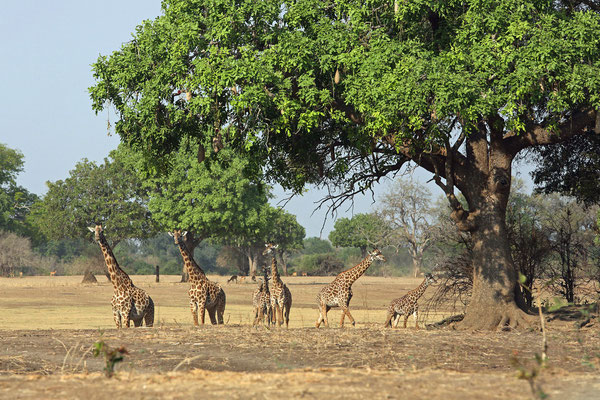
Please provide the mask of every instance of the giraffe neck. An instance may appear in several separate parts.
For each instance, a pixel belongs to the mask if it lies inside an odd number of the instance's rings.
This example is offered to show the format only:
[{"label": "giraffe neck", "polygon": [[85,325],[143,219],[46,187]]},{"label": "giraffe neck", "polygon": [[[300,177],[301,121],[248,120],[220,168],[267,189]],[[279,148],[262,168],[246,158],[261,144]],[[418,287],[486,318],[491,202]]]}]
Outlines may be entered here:
[{"label": "giraffe neck", "polygon": [[127,273],[120,268],[116,259],[110,247],[103,234],[104,233],[100,233],[99,239],[99,244],[103,253],[104,258],[110,277],[112,283],[115,289],[120,286],[133,286],[132,282]]},{"label": "giraffe neck", "polygon": [[343,279],[345,283],[349,286],[353,284],[359,277],[363,275],[365,271],[369,268],[373,261],[373,259],[369,253],[363,261],[354,267],[350,269],[339,274],[338,277]]},{"label": "giraffe neck", "polygon": [[189,281],[194,281],[205,280],[206,278],[205,274],[201,267],[197,264],[191,255],[184,243],[180,242],[178,245],[183,259],[186,270],[189,276]]},{"label": "giraffe neck", "polygon": [[415,299],[416,300],[420,298],[424,293],[428,285],[427,280],[426,278],[418,287],[409,292]]},{"label": "giraffe neck", "polygon": [[263,288],[263,292],[268,293],[269,293],[268,281],[268,277],[266,269],[264,269],[264,279]]},{"label": "giraffe neck", "polygon": [[277,261],[275,255],[276,254],[273,254],[272,259],[271,270],[272,276],[272,280],[274,284],[282,284],[282,282],[279,275],[277,265]]}]

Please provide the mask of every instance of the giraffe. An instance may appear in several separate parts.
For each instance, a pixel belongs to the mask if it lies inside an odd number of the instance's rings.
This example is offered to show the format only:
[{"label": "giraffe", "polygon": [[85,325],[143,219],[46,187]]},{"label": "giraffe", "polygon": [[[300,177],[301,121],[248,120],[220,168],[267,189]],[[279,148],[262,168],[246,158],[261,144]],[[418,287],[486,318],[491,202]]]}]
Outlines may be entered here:
[{"label": "giraffe", "polygon": [[144,321],[147,327],[152,327],[154,320],[154,303],[150,296],[143,290],[135,286],[128,275],[120,268],[108,243],[104,235],[102,225],[98,224],[93,227],[88,227],[89,231],[94,232],[95,241],[100,245],[114,290],[114,292],[111,303],[114,319],[117,329],[123,328],[123,321],[126,327],[130,327],[130,319],[134,322],[134,327],[140,327]]},{"label": "giraffe", "polygon": [[270,301],[270,293],[268,283],[267,268],[264,266],[263,271],[264,275],[263,280],[260,284],[257,290],[253,293],[254,319],[253,326],[255,326],[260,322],[264,323],[264,316],[267,315],[267,325],[271,325],[271,313],[272,313]]},{"label": "giraffe", "polygon": [[292,297],[291,293],[287,287],[282,281],[278,272],[275,250],[278,248],[278,245],[270,244],[265,244],[266,249],[264,250],[263,255],[272,254],[271,272],[272,280],[270,292],[271,311],[273,315],[273,323],[277,323],[281,327],[285,316],[286,329],[289,327],[289,315],[292,304]]},{"label": "giraffe", "polygon": [[342,311],[340,323],[340,327],[343,327],[345,317],[347,315],[354,327],[355,321],[349,311],[349,303],[353,295],[351,287],[354,282],[367,270],[374,260],[378,260],[385,261],[385,257],[378,249],[374,249],[359,264],[352,268],[342,272],[329,284],[322,289],[317,296],[317,302],[320,314],[316,322],[316,326],[318,329],[322,321],[327,328],[329,326],[327,316],[328,311],[333,307],[340,307]]},{"label": "giraffe", "polygon": [[[193,322],[195,326],[199,326],[198,317],[200,313],[200,320],[203,325],[205,321],[205,310],[207,310],[212,324],[223,324],[223,318],[226,302],[226,297],[224,292],[219,284],[208,280],[204,272],[194,260],[192,256],[184,242],[184,238],[187,232],[178,230],[174,230],[170,235],[174,238],[174,242],[178,246],[186,268],[191,286],[188,292],[190,299],[190,306],[193,318]],[[215,320],[215,312],[217,317]]]},{"label": "giraffe", "polygon": [[417,301],[424,293],[426,289],[430,284],[435,283],[435,280],[431,274],[426,274],[423,282],[416,288],[404,295],[403,297],[395,299],[391,302],[388,308],[388,315],[384,327],[392,327],[392,320],[395,319],[394,327],[397,327],[401,316],[404,315],[404,328],[406,328],[409,315],[412,314],[415,320],[415,324],[417,329],[419,328],[418,323],[418,306]]}]

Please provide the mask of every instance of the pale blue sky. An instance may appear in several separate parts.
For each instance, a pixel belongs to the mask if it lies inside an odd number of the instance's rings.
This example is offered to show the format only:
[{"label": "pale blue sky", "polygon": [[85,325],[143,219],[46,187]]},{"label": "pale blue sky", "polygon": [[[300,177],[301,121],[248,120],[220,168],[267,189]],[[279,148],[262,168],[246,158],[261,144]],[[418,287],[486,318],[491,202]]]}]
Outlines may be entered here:
[{"label": "pale blue sky", "polygon": [[[18,178],[18,183],[38,195],[46,192],[45,182],[66,178],[76,162],[84,158],[100,161],[119,144],[119,136],[107,136],[106,113],[96,116],[92,110],[87,88],[94,83],[90,66],[100,54],[107,55],[129,40],[136,26],[146,19],[152,19],[160,14],[160,0],[107,0],[100,2],[73,0],[42,1],[38,0],[18,0],[4,3],[0,15],[0,134],[0,142],[19,150],[25,155],[25,170]],[[307,236],[319,236],[326,210],[317,211],[311,216],[315,203],[323,194],[311,189],[305,196],[293,199],[284,208],[298,217],[298,221],[307,229]],[[367,212],[373,208],[370,196],[357,197],[354,208],[342,207],[339,216],[350,216],[354,213]],[[322,232],[325,239],[333,226],[333,220],[328,219]],[[432,191],[436,196],[441,193],[433,184]],[[387,183],[375,190],[381,193]],[[281,198],[282,194],[279,189],[276,193]]]}]

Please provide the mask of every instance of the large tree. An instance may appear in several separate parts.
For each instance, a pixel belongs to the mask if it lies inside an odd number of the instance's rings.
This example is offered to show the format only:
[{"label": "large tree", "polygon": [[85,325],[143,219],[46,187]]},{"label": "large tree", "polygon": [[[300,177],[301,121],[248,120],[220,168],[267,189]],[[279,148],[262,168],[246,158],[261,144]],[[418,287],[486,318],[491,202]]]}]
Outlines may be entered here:
[{"label": "large tree", "polygon": [[[184,137],[200,138],[199,159],[219,157],[217,151],[224,144],[245,152],[264,167],[266,176],[299,193],[307,183],[330,186],[340,191],[332,193],[334,209],[343,200],[370,188],[374,182],[401,169],[409,160],[430,172],[451,203],[453,219],[461,231],[470,232],[473,242],[473,295],[462,324],[466,329],[529,325],[529,319],[516,302],[517,278],[506,233],[505,214],[510,189],[512,160],[524,149],[592,133],[600,100],[600,16],[589,8],[599,9],[597,1],[575,2],[502,0],[498,1],[340,2],[315,0],[283,1],[163,0],[163,15],[138,27],[132,39],[111,55],[100,57],[93,67],[97,83],[90,89],[95,111],[114,106],[118,116],[115,128],[125,144],[143,150],[151,168],[162,168],[164,156],[176,150]],[[457,190],[465,196],[467,208],[457,202]]]}]

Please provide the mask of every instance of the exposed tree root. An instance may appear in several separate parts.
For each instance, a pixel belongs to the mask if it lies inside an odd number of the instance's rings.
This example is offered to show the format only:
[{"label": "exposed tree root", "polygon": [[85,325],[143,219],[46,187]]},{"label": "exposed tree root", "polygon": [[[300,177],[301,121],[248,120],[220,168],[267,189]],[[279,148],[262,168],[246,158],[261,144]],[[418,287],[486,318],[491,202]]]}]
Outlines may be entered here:
[{"label": "exposed tree root", "polygon": [[463,330],[524,330],[534,328],[539,328],[539,321],[536,316],[528,314],[515,306],[501,307],[487,309],[483,308],[475,310],[468,310],[463,320],[455,325],[456,329]]}]

